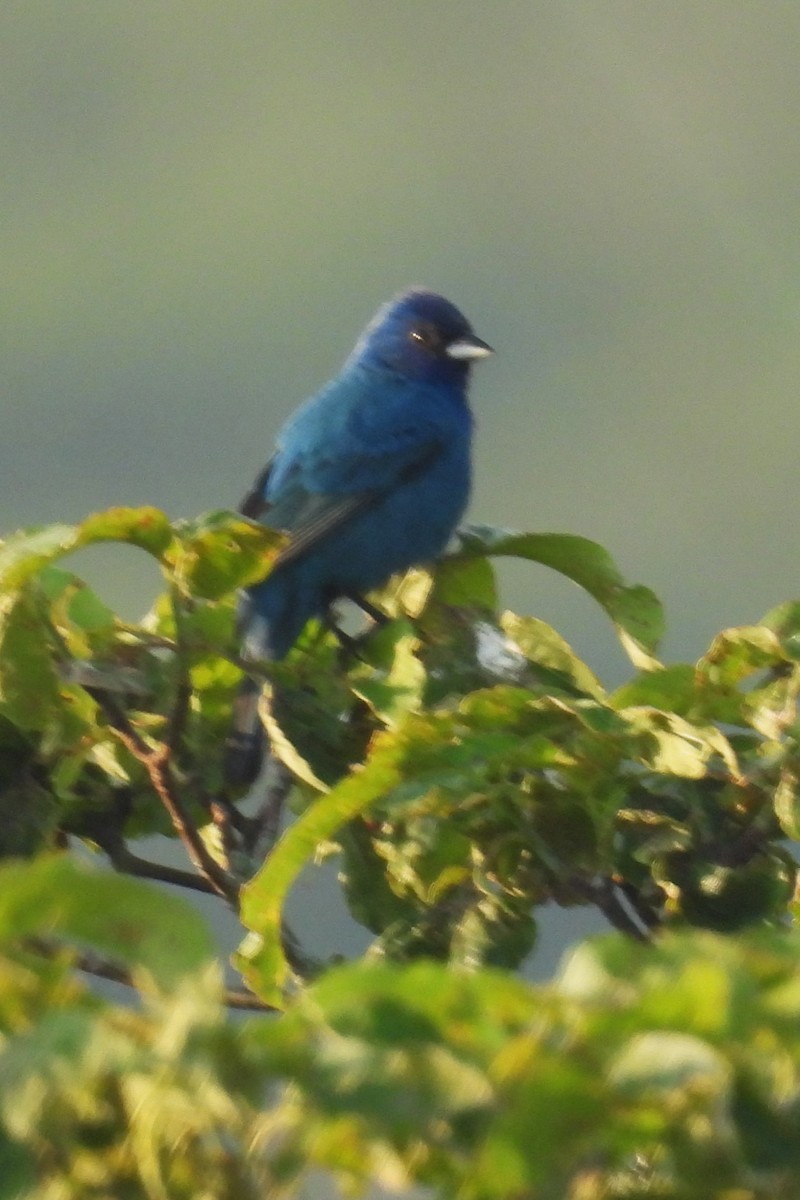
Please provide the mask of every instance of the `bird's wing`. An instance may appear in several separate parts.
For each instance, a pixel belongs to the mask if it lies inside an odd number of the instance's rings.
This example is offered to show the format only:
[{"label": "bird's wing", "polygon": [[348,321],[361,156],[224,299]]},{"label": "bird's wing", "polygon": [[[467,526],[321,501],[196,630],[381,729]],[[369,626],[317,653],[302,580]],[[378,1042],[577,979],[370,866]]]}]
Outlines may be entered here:
[{"label": "bird's wing", "polygon": [[325,491],[311,490],[300,463],[283,475],[282,485],[275,496],[264,495],[273,466],[272,461],[262,470],[239,508],[243,514],[290,534],[290,540],[276,559],[275,566],[295,560],[328,537],[331,532],[370,508],[389,491],[424,470],[440,451],[440,442],[427,438],[412,447],[394,445],[391,452],[373,453],[354,462],[349,458],[341,462],[337,471],[335,461],[328,459],[324,465],[322,485],[336,490]]},{"label": "bird's wing", "polygon": [[238,512],[245,516],[254,520],[258,520],[271,508],[265,494],[270,475],[273,470],[274,458],[268,461],[259,473],[247,493],[238,506]]},{"label": "bird's wing", "polygon": [[280,514],[271,510],[268,517],[274,521],[277,528],[286,529],[290,534],[290,540],[277,557],[275,566],[288,563],[300,557],[327,538],[330,533],[373,505],[379,493],[373,492],[363,492],[340,496],[308,493],[301,489],[292,497],[295,514],[291,527],[287,530],[287,521],[278,519]]},{"label": "bird's wing", "polygon": [[273,501],[267,499],[265,493],[275,459],[271,459],[260,472],[237,509],[243,515],[254,520],[260,520],[274,528],[291,534],[291,540],[276,559],[276,565],[290,561],[300,556],[334,529],[370,506],[378,494],[373,491],[365,491],[339,496],[309,492],[296,480],[284,488],[281,495]]},{"label": "bird's wing", "polygon": [[290,540],[276,560],[276,566],[294,560],[328,537],[330,533],[372,506],[386,494],[424,470],[441,452],[447,432],[431,413],[436,411],[428,395],[404,385],[383,385],[378,391],[371,380],[339,380],[302,407],[285,429],[276,455],[262,470],[242,503],[241,512],[290,534]]}]

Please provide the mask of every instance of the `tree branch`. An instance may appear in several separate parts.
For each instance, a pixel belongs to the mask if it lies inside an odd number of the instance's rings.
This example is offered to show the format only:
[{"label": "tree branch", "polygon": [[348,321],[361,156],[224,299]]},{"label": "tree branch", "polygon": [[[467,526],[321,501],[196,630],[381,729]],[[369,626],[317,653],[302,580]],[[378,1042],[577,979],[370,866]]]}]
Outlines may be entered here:
[{"label": "tree branch", "polygon": [[612,926],[637,941],[648,944],[651,940],[648,930],[640,927],[622,905],[612,880],[606,877],[594,881],[590,881],[576,877],[570,880],[570,884],[578,893],[597,906]]},{"label": "tree branch", "polygon": [[114,869],[123,873],[209,894],[216,894],[216,890],[204,876],[146,860],[132,853],[120,837],[113,839],[109,838],[97,839],[101,848],[106,854]]},{"label": "tree branch", "polygon": [[661,918],[658,912],[642,895],[639,889],[628,881],[615,878],[614,883],[621,891],[639,919],[648,930],[655,930],[661,926]]},{"label": "tree branch", "polygon": [[[138,992],[130,970],[118,963],[92,951],[77,952],[73,950],[73,959],[75,967],[87,974],[126,986]],[[246,990],[225,988],[221,997],[226,1007],[242,1011],[279,1012],[274,1006],[267,1005],[254,994]],[[30,937],[25,939],[25,944],[35,953],[49,959],[55,958],[65,950],[73,948],[39,937]]]},{"label": "tree branch", "polygon": [[178,673],[175,695],[169,719],[165,741],[171,755],[175,755],[179,749],[186,728],[191,697],[191,683],[189,677],[183,622],[183,612],[175,585],[172,586],[170,596],[176,634],[175,655]]},{"label": "tree branch", "polygon": [[126,713],[110,695],[102,691],[91,690],[91,694],[103,711],[112,729],[133,756],[144,765],[153,787],[167,811],[192,863],[213,889],[237,909],[239,885],[212,857],[204,844],[197,828],[183,805],[170,766],[170,748],[166,743],[155,747],[149,746],[132,724]]}]

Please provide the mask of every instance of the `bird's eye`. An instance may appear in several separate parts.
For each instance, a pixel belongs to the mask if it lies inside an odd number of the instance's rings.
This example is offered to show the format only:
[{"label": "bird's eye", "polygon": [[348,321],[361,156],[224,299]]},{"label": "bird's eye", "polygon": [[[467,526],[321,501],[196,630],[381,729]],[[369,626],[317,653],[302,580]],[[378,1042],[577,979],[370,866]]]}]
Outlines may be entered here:
[{"label": "bird's eye", "polygon": [[439,348],[441,340],[436,330],[431,326],[424,325],[413,328],[410,333],[411,339],[417,342],[425,348],[433,351]]}]

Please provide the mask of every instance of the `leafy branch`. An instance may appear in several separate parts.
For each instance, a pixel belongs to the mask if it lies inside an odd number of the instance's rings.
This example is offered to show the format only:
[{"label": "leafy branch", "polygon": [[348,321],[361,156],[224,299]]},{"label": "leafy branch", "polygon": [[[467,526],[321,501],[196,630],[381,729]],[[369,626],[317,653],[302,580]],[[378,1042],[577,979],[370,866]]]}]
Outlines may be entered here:
[{"label": "leafy branch", "polygon": [[[26,744],[53,812],[53,831],[90,838],[118,869],[218,895],[240,911],[249,936],[236,959],[250,986],[274,1004],[298,975],[317,972],[285,931],[283,908],[292,883],[320,852],[340,850],[346,898],[355,917],[373,932],[384,952],[519,964],[535,940],[535,909],[544,902],[592,904],[616,928],[637,941],[676,921],[731,929],[778,914],[793,886],[794,867],[780,840],[793,825],[795,745],[792,733],[799,679],[793,639],[800,624],[796,607],[783,606],[758,626],[722,633],[698,664],[661,665],[656,654],[664,617],[650,590],[626,583],[606,551],[581,537],[469,528],[435,572],[415,571],[361,607],[388,615],[352,653],[343,652],[332,623],[308,630],[284,664],[271,664],[262,707],[273,755],[270,770],[247,807],[223,785],[220,766],[233,692],[238,684],[232,598],[235,588],[263,575],[280,544],[280,537],[226,513],[172,525],[156,510],[112,510],[80,524],[17,535],[0,552],[3,719]],[[636,670],[629,682],[611,694],[556,631],[539,619],[500,612],[491,559],[499,554],[547,565],[585,589],[606,611]],[[112,538],[154,555],[166,577],[167,590],[140,624],[123,623],[57,561],[76,547]],[[156,830],[179,837],[195,874],[149,865],[130,849],[131,837]],[[278,840],[281,817],[288,802],[301,814]]]},{"label": "leafy branch", "polygon": [[[171,767],[172,746],[170,740],[153,747],[147,744],[112,697],[101,691],[90,691],[91,696],[98,702],[115,734],[133,757],[145,767],[153,788],[170,817],[174,828],[183,843],[194,866],[211,888],[236,908],[238,900],[238,886],[226,871],[218,865],[206,848],[194,823],[190,817],[181,797]],[[177,722],[171,722],[171,729]]]},{"label": "leafy branch", "polygon": [[[661,607],[649,589],[626,583],[606,551],[581,537],[471,528],[437,569],[412,571],[361,607],[388,617],[344,650],[334,621],[309,627],[287,659],[263,672],[262,716],[272,745],[269,768],[248,797],[223,784],[221,762],[233,695],[243,675],[235,644],[233,593],[267,572],[281,537],[227,513],[174,524],[154,509],[116,509],[81,522],[20,533],[0,547],[0,852],[8,861],[0,867],[0,1195],[85,1195],[86,1185],[135,1200],[213,1194],[223,1200],[299,1190],[308,1166],[333,1174],[342,1186],[424,1187],[465,1200],[545,1195],[599,1199],[649,1194],[675,1200],[734,1194],[745,1200],[791,1200],[800,1181],[800,1043],[797,1036],[796,846],[800,838],[800,603],[784,603],[754,625],[722,631],[697,663],[660,662]],[[501,554],[549,566],[588,591],[632,660],[631,678],[612,692],[545,621],[500,610],[492,559]],[[349,911],[373,936],[362,962],[314,962],[284,919],[288,896],[301,875],[334,854]],[[73,550],[106,539],[149,553],[161,566],[166,589],[140,623],[124,622],[60,561]],[[577,948],[552,987],[534,990],[510,974],[535,950],[537,913],[547,904],[595,906],[618,934]],[[246,987],[224,988],[206,925],[180,898],[148,883],[216,895],[238,910],[246,934],[235,958]],[[135,1013],[104,1005],[80,987],[73,968],[135,987],[142,1002]],[[136,853],[136,838],[154,833],[182,841],[193,870],[161,866]],[[77,840],[103,853],[114,872],[93,870],[67,850]],[[224,1007],[254,1010],[253,1024],[225,1025]]]}]

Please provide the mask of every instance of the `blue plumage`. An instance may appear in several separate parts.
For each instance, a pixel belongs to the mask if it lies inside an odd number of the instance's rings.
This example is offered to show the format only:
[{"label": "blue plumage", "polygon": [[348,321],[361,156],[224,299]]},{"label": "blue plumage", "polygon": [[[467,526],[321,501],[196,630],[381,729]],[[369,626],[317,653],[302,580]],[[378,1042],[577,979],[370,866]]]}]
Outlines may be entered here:
[{"label": "blue plumage", "polygon": [[435,293],[415,288],[385,305],[369,325],[337,377],[301,407],[283,427],[274,456],[243,503],[241,511],[291,535],[270,575],[247,592],[241,614],[244,657],[280,659],[287,653],[309,619],[323,615],[337,597],[363,593],[384,583],[392,574],[435,558],[443,549],[466,507],[470,488],[471,415],[466,401],[470,362],[491,353],[456,307]]}]

